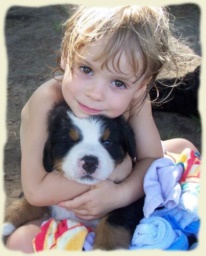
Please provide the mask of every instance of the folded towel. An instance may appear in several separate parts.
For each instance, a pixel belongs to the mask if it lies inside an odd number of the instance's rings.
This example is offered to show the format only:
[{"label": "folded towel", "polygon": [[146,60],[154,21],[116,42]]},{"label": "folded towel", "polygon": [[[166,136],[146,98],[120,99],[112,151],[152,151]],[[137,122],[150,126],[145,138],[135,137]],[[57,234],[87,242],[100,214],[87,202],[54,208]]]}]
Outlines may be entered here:
[{"label": "folded towel", "polygon": [[166,152],[166,155],[172,159],[174,160],[172,161],[178,165],[182,165],[184,171],[183,172],[180,181],[179,181],[182,187],[182,189],[184,189],[188,188],[187,184],[190,183],[188,184],[194,183],[199,184],[200,175],[201,163],[201,157],[200,153],[193,150],[189,148],[185,148],[181,153],[182,154],[177,154],[169,152]]},{"label": "folded towel", "polygon": [[57,220],[51,218],[47,221],[46,221],[42,224],[40,233],[37,234],[33,241],[33,247],[35,252],[46,250],[60,249],[63,250],[76,250],[81,251],[83,248],[85,241],[85,239],[88,234],[91,230],[84,226],[82,224],[72,220],[68,220],[56,221]]},{"label": "folded towel", "polygon": [[169,222],[163,218],[159,217],[152,217],[148,218],[143,218],[137,226],[133,235],[130,247],[129,249],[131,250],[144,249],[164,249],[162,250],[169,248],[178,237],[180,237],[180,234],[177,235],[175,231],[171,226]]},{"label": "folded towel", "polygon": [[191,149],[187,148],[182,151],[181,154],[175,156],[177,165],[182,165],[184,169],[180,180],[181,190],[179,205],[170,212],[170,216],[174,216],[175,220],[178,222],[181,229],[185,229],[190,224],[199,220],[198,211],[198,205],[200,186],[201,157],[199,153]]},{"label": "folded towel", "polygon": [[184,166],[184,171],[182,176],[180,180],[180,183],[182,191],[180,199],[179,208],[188,211],[194,218],[198,216],[198,200],[200,188],[200,176],[201,162],[199,153],[187,148],[182,152],[177,160],[178,161]]},{"label": "folded towel", "polygon": [[[188,237],[192,236],[197,237],[199,229],[200,223],[197,210],[199,190],[200,166],[201,162],[199,153],[189,149],[185,149],[180,155],[171,153],[170,158],[159,159],[154,162],[153,163],[145,176],[144,185],[145,194],[146,194],[144,209],[144,214],[146,218],[142,219],[136,228],[131,243],[130,248],[131,250],[142,249],[153,249],[176,250],[188,250],[189,246]],[[165,206],[161,209],[155,209],[160,206]],[[196,244],[190,248],[195,248]]]},{"label": "folded towel", "polygon": [[[158,216],[163,217],[168,216],[173,217],[178,224],[180,229],[184,230],[187,226],[196,221],[199,220],[198,213],[198,200],[200,188],[199,180],[200,178],[200,166],[201,168],[200,154],[188,148],[187,148],[180,154],[166,153],[173,158],[174,166],[169,162],[165,161],[164,163],[162,159],[156,160],[154,165],[149,168],[148,172],[145,177],[145,181],[144,187],[149,189],[149,193],[146,189],[146,198],[144,207],[144,211],[145,217],[154,216]],[[173,201],[173,207],[168,207],[165,202],[160,204],[166,207],[160,210],[155,210],[154,207],[158,206],[157,201],[157,199],[160,203],[163,199],[160,188],[164,187],[164,185],[171,181],[174,188],[167,186],[172,190],[171,194],[167,193],[170,196],[173,192],[174,197],[178,198],[179,202],[175,207],[175,203],[178,201]],[[178,174],[182,174],[179,179],[180,192],[178,186],[174,182],[171,178],[171,168],[177,168],[182,167],[182,171]],[[158,196],[156,201],[155,197],[153,203],[152,200],[155,195],[155,190],[152,195],[152,190],[156,187],[158,191]],[[163,177],[162,169],[166,174],[168,170],[168,177]],[[151,190],[150,184],[156,185]],[[167,182],[165,184],[163,178],[167,179]],[[162,195],[166,194],[162,189]],[[178,193],[176,194],[177,191],[176,188],[178,187]],[[178,179],[178,175],[174,176]],[[165,168],[163,165],[160,164],[165,164]],[[155,177],[158,176],[158,179]]]},{"label": "folded towel", "polygon": [[155,210],[152,214],[151,216],[154,217],[161,217],[166,219],[170,219],[170,223],[173,220],[176,224],[176,228],[183,230],[184,230],[191,224],[199,220],[199,218],[197,215],[193,214],[186,210],[182,209],[181,210],[178,206],[173,209],[168,209],[164,208],[159,210]]},{"label": "folded towel", "polygon": [[200,221],[199,219],[197,220],[192,222],[187,226],[185,227],[183,231],[184,231],[184,235],[185,234],[188,236],[192,235],[197,238],[198,236],[199,231],[200,227]]},{"label": "folded towel", "polygon": [[189,243],[187,238],[186,235],[179,230],[175,230],[177,236],[173,243],[172,244],[169,248],[166,249],[168,250],[188,250],[189,246]]},{"label": "folded towel", "polygon": [[183,170],[182,165],[178,165],[174,164],[172,160],[168,158],[160,158],[152,163],[145,176],[144,181],[145,201],[143,209],[144,215],[145,217],[149,217],[155,209],[161,206],[165,206],[165,207],[170,209],[175,207],[179,204],[179,200],[181,192],[181,187],[179,183],[179,180],[182,174]]}]

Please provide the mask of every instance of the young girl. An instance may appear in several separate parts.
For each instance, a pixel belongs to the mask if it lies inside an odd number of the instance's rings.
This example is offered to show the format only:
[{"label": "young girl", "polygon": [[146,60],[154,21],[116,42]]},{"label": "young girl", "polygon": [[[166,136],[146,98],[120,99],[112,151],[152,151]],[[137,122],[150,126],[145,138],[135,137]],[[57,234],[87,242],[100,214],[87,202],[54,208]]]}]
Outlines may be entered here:
[{"label": "young girl", "polygon": [[[163,157],[163,152],[161,140],[152,116],[151,105],[149,97],[149,92],[161,70],[169,63],[175,62],[170,46],[170,37],[168,16],[163,8],[132,6],[111,8],[90,8],[80,7],[65,24],[59,63],[59,68],[64,74],[48,81],[42,85],[35,91],[22,110],[21,141],[22,160],[21,165],[22,185],[25,196],[30,203],[37,206],[42,206],[56,204],[71,210],[81,218],[89,220],[101,217],[112,210],[132,203],[143,195],[143,178],[148,168],[154,160]],[[44,145],[47,138],[47,114],[54,104],[64,99],[77,117],[82,118],[92,115],[102,114],[112,118],[123,114],[130,123],[135,132],[138,156],[136,164],[133,170],[129,157],[115,169],[113,174],[109,179],[91,187],[68,180],[58,172],[47,173],[43,168],[42,159]],[[14,250],[20,250],[24,252],[33,252],[32,240],[40,230],[42,219],[31,222],[17,229],[7,240],[7,247]],[[176,139],[164,142],[164,149],[173,152],[179,153],[186,147],[195,148],[190,142],[182,139]],[[98,202],[101,197],[101,204]]]}]

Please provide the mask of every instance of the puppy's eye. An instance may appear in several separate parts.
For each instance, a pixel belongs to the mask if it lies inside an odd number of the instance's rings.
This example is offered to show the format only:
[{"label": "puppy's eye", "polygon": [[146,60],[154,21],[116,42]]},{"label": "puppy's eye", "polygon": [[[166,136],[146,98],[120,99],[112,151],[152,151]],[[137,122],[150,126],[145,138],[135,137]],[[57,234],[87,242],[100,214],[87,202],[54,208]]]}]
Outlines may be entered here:
[{"label": "puppy's eye", "polygon": [[110,140],[103,140],[102,143],[105,147],[109,147],[112,146],[112,141]]}]

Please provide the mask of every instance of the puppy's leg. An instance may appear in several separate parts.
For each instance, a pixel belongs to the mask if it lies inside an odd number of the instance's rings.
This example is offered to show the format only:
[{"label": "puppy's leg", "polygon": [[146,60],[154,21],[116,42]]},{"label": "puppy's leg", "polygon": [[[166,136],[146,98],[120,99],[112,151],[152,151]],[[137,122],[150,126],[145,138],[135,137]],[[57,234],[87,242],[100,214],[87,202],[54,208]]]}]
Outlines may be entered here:
[{"label": "puppy's leg", "polygon": [[130,244],[131,236],[131,235],[130,231],[123,227],[110,224],[107,219],[109,217],[106,217],[102,219],[97,227],[95,234],[95,237],[93,249],[109,250],[120,249],[128,249],[128,245]]},{"label": "puppy's leg", "polygon": [[27,202],[28,201],[24,198],[20,198],[22,199],[15,200],[6,210],[2,234],[3,236],[7,236],[11,234],[15,229],[28,222],[36,219],[41,218],[47,215],[49,215],[49,208],[47,207],[41,207],[33,206]]},{"label": "puppy's leg", "polygon": [[143,212],[144,198],[137,201],[126,207],[120,208],[113,211],[109,213],[106,217],[102,219],[97,227],[95,234],[94,246],[92,247],[95,249],[109,250],[120,249],[128,249],[135,229],[141,219],[144,217]]}]

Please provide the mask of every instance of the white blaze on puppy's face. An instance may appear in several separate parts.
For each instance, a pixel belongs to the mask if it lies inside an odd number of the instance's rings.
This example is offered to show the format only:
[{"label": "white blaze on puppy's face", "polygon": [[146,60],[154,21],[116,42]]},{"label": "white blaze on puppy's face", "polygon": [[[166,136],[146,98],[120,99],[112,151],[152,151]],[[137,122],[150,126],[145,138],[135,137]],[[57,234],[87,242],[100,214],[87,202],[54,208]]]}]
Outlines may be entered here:
[{"label": "white blaze on puppy's face", "polygon": [[[80,119],[76,117],[70,112],[68,112],[69,117],[71,120],[74,126],[76,126],[81,134],[81,140],[74,145],[63,159],[62,168],[65,176],[70,179],[75,180],[80,183],[90,184],[94,184],[103,180],[107,179],[113,171],[115,165],[114,161],[108,151],[104,147],[101,143],[101,139],[103,135],[104,129],[103,123],[100,119],[92,118]],[[86,159],[88,159],[88,164],[86,163]]]}]

